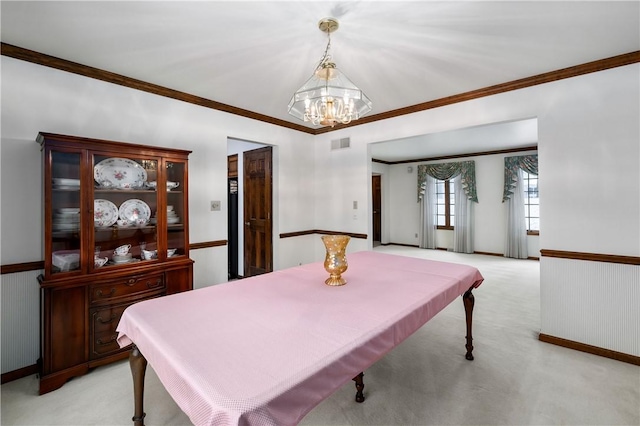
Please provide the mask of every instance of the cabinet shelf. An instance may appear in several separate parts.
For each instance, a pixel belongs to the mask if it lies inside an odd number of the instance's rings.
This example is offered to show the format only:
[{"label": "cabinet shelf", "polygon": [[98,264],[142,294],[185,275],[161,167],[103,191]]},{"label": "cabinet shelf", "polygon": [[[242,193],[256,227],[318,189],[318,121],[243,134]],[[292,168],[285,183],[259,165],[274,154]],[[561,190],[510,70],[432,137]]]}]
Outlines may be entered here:
[{"label": "cabinet shelf", "polygon": [[[61,387],[70,378],[87,373],[91,368],[127,357],[127,348],[120,348],[114,338],[121,314],[129,305],[147,299],[190,290],[193,286],[193,262],[189,257],[188,230],[188,151],[44,133],[37,137],[42,149],[44,177],[44,273],[38,277],[41,294],[41,338],[40,395]],[[176,182],[180,189],[161,192],[144,184],[151,182]],[[117,221],[122,218],[134,223],[138,218],[157,219],[145,225],[118,226]],[[109,185],[129,185],[139,187],[135,189],[121,189],[96,186],[95,176]],[[132,261],[119,263],[116,253],[118,248],[125,248]],[[156,253],[153,259],[144,259],[145,249]],[[176,215],[181,223],[167,224],[169,217]],[[93,224],[98,220],[111,226],[97,227]],[[167,256],[169,248],[175,254],[172,258]]]}]

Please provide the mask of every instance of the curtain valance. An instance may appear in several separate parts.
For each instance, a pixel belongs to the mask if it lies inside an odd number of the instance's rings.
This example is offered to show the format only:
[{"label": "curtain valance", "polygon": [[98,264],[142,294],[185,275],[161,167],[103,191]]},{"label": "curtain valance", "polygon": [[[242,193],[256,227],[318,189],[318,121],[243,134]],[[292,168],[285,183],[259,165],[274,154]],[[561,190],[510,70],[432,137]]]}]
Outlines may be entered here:
[{"label": "curtain valance", "polygon": [[461,181],[465,193],[468,199],[475,202],[478,202],[475,177],[475,161],[466,161],[464,162],[458,162],[434,164],[426,164],[418,166],[418,201],[423,198],[425,192],[426,176],[428,175],[440,180],[448,180],[456,176],[461,175]]},{"label": "curtain valance", "polygon": [[513,194],[514,189],[516,185],[518,173],[518,169],[521,169],[530,174],[538,176],[538,157],[537,153],[532,155],[505,157],[504,160],[505,165],[504,176],[503,202],[507,201]]}]

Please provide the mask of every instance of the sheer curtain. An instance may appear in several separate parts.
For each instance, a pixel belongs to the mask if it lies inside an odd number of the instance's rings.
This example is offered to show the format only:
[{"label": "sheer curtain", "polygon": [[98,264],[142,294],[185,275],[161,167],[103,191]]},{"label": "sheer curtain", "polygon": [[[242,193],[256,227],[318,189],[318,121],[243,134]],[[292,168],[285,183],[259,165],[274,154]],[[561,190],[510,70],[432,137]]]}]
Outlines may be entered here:
[{"label": "sheer curtain", "polygon": [[424,194],[420,199],[420,236],[419,247],[423,248],[436,249],[436,232],[437,228],[436,219],[436,208],[435,179],[431,176],[427,175],[425,179],[424,188]]},{"label": "sheer curtain", "polygon": [[512,195],[505,201],[507,212],[507,225],[505,241],[505,251],[504,256],[514,258],[525,259],[528,257],[527,240],[527,234],[525,218],[524,196],[523,177],[522,169],[517,169],[516,174],[515,184]]},{"label": "sheer curtain", "polygon": [[[435,189],[436,180],[453,180],[455,186],[454,190],[455,194],[454,237],[454,251],[469,253],[473,252],[472,229],[473,223],[471,202],[478,202],[475,178],[475,161],[456,162],[418,165],[418,179],[417,183],[418,199],[420,203],[420,234],[419,247],[424,248],[436,248],[437,214],[437,207]],[[458,220],[458,210],[460,214],[460,224]]]},{"label": "sheer curtain", "polygon": [[463,187],[461,175],[457,175],[453,180],[454,184],[455,213],[454,216],[454,244],[453,251],[461,253],[473,253],[473,234],[472,230],[473,216],[473,203],[469,201]]}]

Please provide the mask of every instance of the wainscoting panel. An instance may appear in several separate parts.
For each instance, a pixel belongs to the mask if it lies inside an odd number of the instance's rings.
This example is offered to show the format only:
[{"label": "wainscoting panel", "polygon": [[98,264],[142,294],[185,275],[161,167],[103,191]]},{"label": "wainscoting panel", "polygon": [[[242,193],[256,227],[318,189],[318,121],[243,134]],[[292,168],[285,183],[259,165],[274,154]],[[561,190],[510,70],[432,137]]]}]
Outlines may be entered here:
[{"label": "wainscoting panel", "polygon": [[40,288],[36,277],[43,272],[41,270],[4,274],[0,276],[1,315],[0,320],[1,346],[1,368],[2,374],[36,364],[40,354],[40,309],[39,296]]},{"label": "wainscoting panel", "polygon": [[541,308],[541,333],[606,349],[640,357],[640,266],[626,264],[547,257],[543,255],[540,261]]}]

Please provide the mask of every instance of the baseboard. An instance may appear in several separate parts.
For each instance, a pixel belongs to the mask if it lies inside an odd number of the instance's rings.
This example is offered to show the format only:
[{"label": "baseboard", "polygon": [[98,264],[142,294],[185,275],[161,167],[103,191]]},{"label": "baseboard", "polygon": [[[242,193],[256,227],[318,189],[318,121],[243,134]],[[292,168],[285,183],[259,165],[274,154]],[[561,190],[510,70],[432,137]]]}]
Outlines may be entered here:
[{"label": "baseboard", "polygon": [[5,373],[1,374],[1,384],[3,384],[25,377],[38,373],[38,368],[37,364],[35,364]]},{"label": "baseboard", "polygon": [[[479,254],[484,255],[501,257],[505,257],[504,254],[500,253],[487,252],[479,251],[474,251],[473,254]],[[524,259],[519,259],[522,260],[534,260],[539,261],[539,257],[529,256],[528,258]]]},{"label": "baseboard", "polygon": [[640,357],[615,351],[602,348],[582,343],[569,340],[540,333],[539,338],[540,341],[560,346],[579,351],[612,359],[623,362],[640,366]]},{"label": "baseboard", "polygon": [[391,245],[402,246],[408,247],[419,248],[419,245],[405,244],[401,243],[389,242],[390,243],[381,244],[385,246]]},{"label": "baseboard", "polygon": [[[380,245],[385,246],[392,245],[410,247],[419,248],[419,245],[415,245],[399,243],[389,242],[391,243],[383,243]],[[500,253],[496,253],[479,251],[474,251],[473,254],[487,255],[491,256],[504,257],[504,255]],[[445,247],[438,247],[434,250],[448,251],[452,251]],[[538,257],[529,256],[526,260],[534,260],[539,261]]]}]

